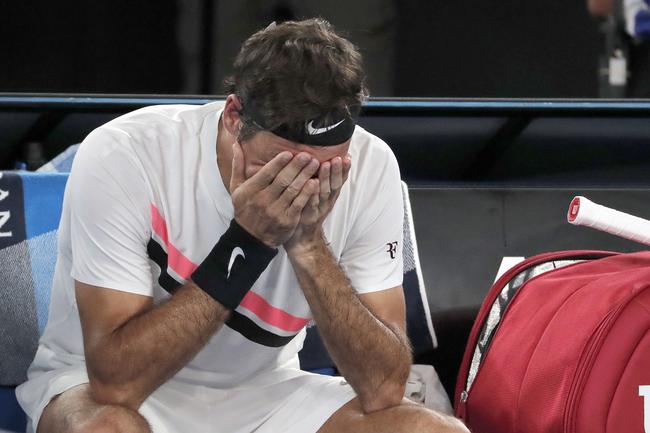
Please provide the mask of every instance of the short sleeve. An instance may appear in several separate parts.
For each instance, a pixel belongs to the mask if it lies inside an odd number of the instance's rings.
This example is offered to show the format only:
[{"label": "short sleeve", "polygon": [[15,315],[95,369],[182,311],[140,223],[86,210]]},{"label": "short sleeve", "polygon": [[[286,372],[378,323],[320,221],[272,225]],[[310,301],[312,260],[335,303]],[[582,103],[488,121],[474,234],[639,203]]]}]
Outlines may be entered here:
[{"label": "short sleeve", "polygon": [[399,169],[396,159],[390,150],[386,149],[386,155],[382,164],[374,167],[372,178],[363,180],[363,193],[358,208],[360,209],[341,256],[341,265],[357,293],[367,293],[384,290],[401,285],[403,278],[403,259],[402,254],[404,209]]},{"label": "short sleeve", "polygon": [[147,245],[150,231],[149,200],[143,171],[130,149],[130,145],[120,141],[110,133],[101,129],[92,132],[81,145],[75,159],[67,186],[65,199],[68,203],[70,219],[69,224],[72,259],[71,275],[74,280],[93,285],[152,297],[153,290],[152,277],[147,252]]}]

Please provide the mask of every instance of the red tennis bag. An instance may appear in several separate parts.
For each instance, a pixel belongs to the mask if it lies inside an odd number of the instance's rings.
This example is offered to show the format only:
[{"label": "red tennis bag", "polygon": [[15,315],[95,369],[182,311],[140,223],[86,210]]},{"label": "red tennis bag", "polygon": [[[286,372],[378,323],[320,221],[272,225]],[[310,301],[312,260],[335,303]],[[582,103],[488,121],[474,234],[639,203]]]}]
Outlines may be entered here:
[{"label": "red tennis bag", "polygon": [[650,252],[625,254],[597,251],[566,251],[534,256],[512,268],[495,283],[484,302],[471,332],[459,374],[455,396],[456,413],[474,433],[644,433],[644,424],[650,427]]}]

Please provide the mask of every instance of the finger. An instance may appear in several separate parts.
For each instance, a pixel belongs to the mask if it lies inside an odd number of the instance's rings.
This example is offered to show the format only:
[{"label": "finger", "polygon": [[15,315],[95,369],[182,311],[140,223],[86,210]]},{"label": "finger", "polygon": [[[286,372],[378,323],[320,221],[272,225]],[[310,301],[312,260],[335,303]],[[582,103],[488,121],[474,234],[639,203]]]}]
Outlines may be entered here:
[{"label": "finger", "polygon": [[320,200],[325,201],[329,196],[331,192],[330,182],[331,164],[328,160],[321,165],[318,178],[320,185]]},{"label": "finger", "polygon": [[338,191],[341,187],[343,183],[343,165],[342,158],[337,156],[338,157],[333,158],[331,162],[330,187],[332,191]]},{"label": "finger", "polygon": [[343,183],[344,185],[347,180],[351,169],[352,161],[351,157],[348,153],[343,159]]},{"label": "finger", "polygon": [[258,190],[265,188],[272,183],[278,174],[292,161],[293,157],[292,153],[287,150],[276,155],[272,160],[267,163],[255,174],[249,180]]},{"label": "finger", "polygon": [[[305,182],[315,173],[318,168],[318,161],[306,152],[302,152],[297,155],[284,167],[279,172],[274,178],[272,182],[268,185],[267,189],[272,197],[275,198],[279,197],[296,179],[306,167],[310,173],[308,177],[302,181],[297,191],[300,191]],[[313,165],[312,160],[316,160],[316,166]]]},{"label": "finger", "polygon": [[301,191],[295,198],[291,204],[290,208],[292,212],[297,213],[301,213],[314,194],[317,195],[318,189],[318,185],[319,181],[316,179],[309,179],[305,184]]},{"label": "finger", "polygon": [[319,166],[319,162],[313,157],[310,162],[303,168],[289,185],[284,190],[278,200],[285,207],[289,206],[303,188],[308,180],[315,174]]},{"label": "finger", "polygon": [[302,219],[306,222],[311,222],[317,220],[319,213],[320,198],[318,193],[311,194],[311,196],[302,213]]},{"label": "finger", "polygon": [[318,209],[320,200],[318,194],[313,194],[310,199],[307,206],[309,206],[313,208],[314,209]]},{"label": "finger", "polygon": [[232,166],[230,184],[230,191],[231,193],[238,188],[241,184],[245,182],[245,167],[244,156],[239,142],[235,141],[232,147],[233,154],[232,161]]}]

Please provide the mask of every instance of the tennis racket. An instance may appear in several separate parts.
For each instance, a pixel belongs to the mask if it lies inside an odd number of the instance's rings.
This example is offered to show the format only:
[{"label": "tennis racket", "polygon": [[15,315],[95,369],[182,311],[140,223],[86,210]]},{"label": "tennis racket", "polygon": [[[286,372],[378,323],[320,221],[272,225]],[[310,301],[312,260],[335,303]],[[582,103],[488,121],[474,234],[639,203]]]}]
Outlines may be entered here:
[{"label": "tennis racket", "polygon": [[576,196],[571,202],[568,210],[567,219],[569,223],[576,225],[586,226],[637,242],[646,245],[650,245],[650,221],[613,209],[597,204],[582,196]]}]

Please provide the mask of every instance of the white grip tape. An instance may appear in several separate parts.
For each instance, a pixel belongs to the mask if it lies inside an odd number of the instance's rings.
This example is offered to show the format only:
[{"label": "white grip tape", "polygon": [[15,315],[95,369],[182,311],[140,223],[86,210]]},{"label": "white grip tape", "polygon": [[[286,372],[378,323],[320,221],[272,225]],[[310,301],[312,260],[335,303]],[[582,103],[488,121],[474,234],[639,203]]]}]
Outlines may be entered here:
[{"label": "white grip tape", "polygon": [[597,204],[582,196],[576,196],[572,201],[569,207],[567,219],[570,224],[586,226],[646,245],[650,245],[650,221],[622,212]]}]

